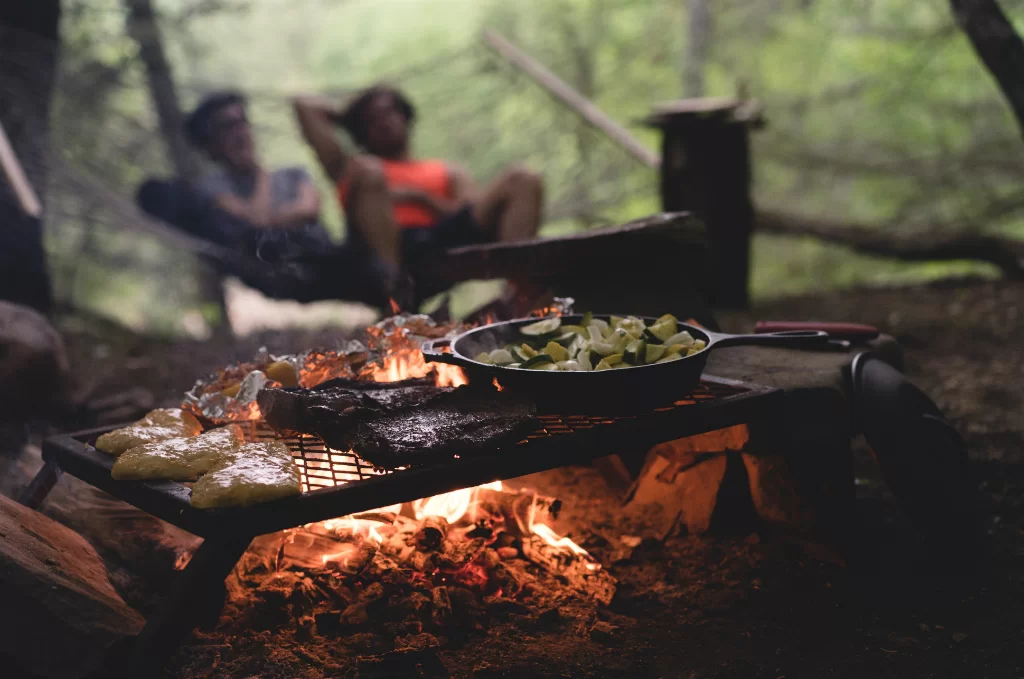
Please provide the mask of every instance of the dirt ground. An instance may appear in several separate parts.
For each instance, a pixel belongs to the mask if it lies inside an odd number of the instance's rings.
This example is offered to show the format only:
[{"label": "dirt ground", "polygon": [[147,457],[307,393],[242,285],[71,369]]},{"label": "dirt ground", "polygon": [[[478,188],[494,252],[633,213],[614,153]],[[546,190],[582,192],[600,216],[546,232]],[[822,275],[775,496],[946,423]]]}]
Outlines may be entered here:
[{"label": "dirt ground", "polygon": [[[630,557],[613,563],[608,537],[622,530],[617,497],[591,468],[564,468],[520,481],[565,501],[567,507],[557,527],[592,552],[619,580],[618,594],[608,607],[563,600],[564,613],[539,625],[536,611],[492,616],[488,626],[463,640],[444,643],[437,652],[452,677],[607,677],[636,678],[787,677],[1024,677],[1024,369],[1024,283],[963,281],[911,288],[867,290],[788,299],[724,318],[725,329],[742,330],[756,319],[818,319],[872,323],[897,337],[906,349],[907,374],[933,398],[961,431],[970,449],[972,478],[979,490],[987,538],[971,575],[944,576],[910,547],[913,537],[869,460],[859,464],[858,511],[862,530],[876,540],[877,558],[856,569],[822,557],[823,552],[757,532],[735,536],[672,537],[663,544],[642,544]],[[225,344],[157,344],[80,325],[71,335],[72,362],[86,375],[79,388],[101,395],[140,385],[148,389],[156,403],[173,403],[196,377],[230,360],[244,358],[263,344],[273,351],[289,351],[339,340],[331,333],[273,333]],[[358,675],[344,638],[313,635],[286,621],[277,629],[197,633],[166,670],[165,677],[309,678]],[[607,634],[590,634],[594,621],[604,621]],[[138,591],[128,601],[140,606]]]}]

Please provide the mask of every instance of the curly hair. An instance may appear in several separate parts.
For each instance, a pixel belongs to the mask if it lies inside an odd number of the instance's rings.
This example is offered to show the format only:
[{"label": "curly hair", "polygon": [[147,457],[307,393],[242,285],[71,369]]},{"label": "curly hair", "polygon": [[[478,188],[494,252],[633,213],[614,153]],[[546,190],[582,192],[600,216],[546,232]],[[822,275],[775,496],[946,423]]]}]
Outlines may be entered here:
[{"label": "curly hair", "polygon": [[186,135],[191,143],[197,148],[206,149],[213,139],[213,120],[217,112],[226,107],[239,104],[245,106],[247,102],[245,97],[241,93],[225,91],[210,94],[206,96],[186,119],[184,125]]},{"label": "curly hair", "polygon": [[403,93],[395,88],[383,84],[379,84],[361,91],[345,108],[338,117],[338,122],[349,132],[356,144],[365,148],[368,123],[368,111],[370,105],[377,96],[390,96],[409,125],[414,122],[416,115],[415,107]]}]

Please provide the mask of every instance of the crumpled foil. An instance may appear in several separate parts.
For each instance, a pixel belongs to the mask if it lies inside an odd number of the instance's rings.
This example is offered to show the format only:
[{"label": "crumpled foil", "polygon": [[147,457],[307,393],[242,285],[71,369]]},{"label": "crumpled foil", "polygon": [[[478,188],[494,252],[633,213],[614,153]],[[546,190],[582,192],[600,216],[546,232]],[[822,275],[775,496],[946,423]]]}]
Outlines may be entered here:
[{"label": "crumpled foil", "polygon": [[[335,378],[355,379],[366,376],[368,366],[383,364],[383,356],[390,351],[419,347],[424,340],[455,336],[466,329],[462,326],[446,324],[440,325],[429,316],[418,314],[401,314],[383,320],[367,329],[367,344],[357,340],[343,341],[335,350],[305,352],[298,354],[278,356],[272,355],[263,346],[252,360],[227,368],[196,382],[192,389],[185,394],[182,407],[203,419],[216,423],[256,419],[260,417],[259,409],[254,404],[259,391],[264,388],[282,386],[277,382],[269,379],[263,371],[271,363],[283,361],[293,364],[298,372],[300,386],[308,389]],[[223,392],[238,384],[238,392],[232,397]]]},{"label": "crumpled foil", "polygon": [[268,384],[278,385],[280,384],[269,379],[261,370],[254,370],[247,375],[242,381],[239,391],[234,400],[243,405],[247,405],[256,401],[257,393]]},{"label": "crumpled foil", "polygon": [[571,297],[554,297],[553,300],[552,305],[557,315],[572,315],[574,312],[573,308],[575,303],[575,299]]},{"label": "crumpled foil", "polygon": [[[301,373],[303,355],[272,356],[263,346],[251,361],[227,368],[205,378],[197,380],[193,387],[184,395],[182,407],[196,416],[215,423],[220,423],[258,419],[259,411],[253,404],[259,391],[266,386],[281,386],[276,382],[268,379],[261,370],[273,362],[284,361],[290,363]],[[236,396],[230,396],[222,392],[235,384],[239,386]]]}]

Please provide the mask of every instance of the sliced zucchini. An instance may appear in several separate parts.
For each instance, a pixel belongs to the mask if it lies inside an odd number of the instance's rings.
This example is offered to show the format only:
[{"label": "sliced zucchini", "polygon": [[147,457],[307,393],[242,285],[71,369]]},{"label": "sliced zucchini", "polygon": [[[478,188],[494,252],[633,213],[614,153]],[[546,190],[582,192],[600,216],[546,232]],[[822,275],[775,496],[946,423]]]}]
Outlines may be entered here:
[{"label": "sliced zucchini", "polygon": [[664,341],[674,336],[678,331],[676,318],[670,315],[662,317],[647,329],[660,340]]},{"label": "sliced zucchini", "polygon": [[666,353],[665,355],[666,357],[670,355],[677,354],[684,352],[686,348],[683,344],[675,344],[667,347]]},{"label": "sliced zucchini", "polygon": [[642,333],[643,338],[644,338],[650,343],[655,343],[659,344],[663,341],[653,333],[651,331],[649,328],[645,328]]},{"label": "sliced zucchini", "polygon": [[595,371],[607,370],[612,369],[612,366],[602,359],[595,365],[594,370]]},{"label": "sliced zucchini", "polygon": [[647,343],[645,350],[645,363],[652,363],[656,362],[666,354],[667,349],[664,345],[658,344],[653,344]]},{"label": "sliced zucchini", "polygon": [[489,356],[490,362],[499,365],[507,365],[516,361],[516,359],[508,349],[498,349],[491,352]]},{"label": "sliced zucchini", "polygon": [[[567,348],[580,336],[574,332],[564,332],[564,333],[556,337],[553,341],[557,343],[563,347]],[[565,330],[564,326],[561,330]]]},{"label": "sliced zucchini", "polygon": [[613,343],[614,347],[614,353],[623,353],[632,339],[630,335],[623,329],[617,329],[608,339],[609,342]]},{"label": "sliced zucchini", "polygon": [[561,361],[569,360],[569,353],[563,346],[553,341],[549,341],[544,349],[544,352],[553,358],[556,362]]},{"label": "sliced zucchini", "polygon": [[591,353],[596,352],[602,357],[607,356],[616,352],[616,346],[614,343],[607,341],[601,341],[597,342],[591,342]]},{"label": "sliced zucchini", "polygon": [[643,365],[646,361],[646,353],[647,343],[642,340],[634,340],[628,344],[623,354],[624,361],[633,365]]},{"label": "sliced zucchini", "polygon": [[550,355],[544,354],[537,354],[537,355],[521,363],[520,367],[528,369],[537,369],[534,367],[547,363],[554,363],[553,359]]},{"label": "sliced zucchini", "polygon": [[531,337],[538,337],[553,333],[561,327],[561,317],[557,317],[546,318],[531,324],[524,326],[520,329],[521,334]]},{"label": "sliced zucchini", "polygon": [[558,369],[565,371],[583,371],[584,369],[581,364],[577,361],[573,360],[569,360],[565,361],[561,361],[557,363]]},{"label": "sliced zucchini", "polygon": [[588,334],[585,325],[563,325],[560,329],[566,333],[574,333],[578,335],[586,337]]},{"label": "sliced zucchini", "polygon": [[[478,362],[488,364],[492,364],[493,362],[490,355],[486,352],[482,352],[473,359]],[[505,350],[498,350],[494,350],[497,352],[506,351]],[[504,353],[508,353],[507,351]]]},{"label": "sliced zucchini", "polygon": [[528,369],[532,370],[549,371],[556,371],[560,370],[559,366],[555,363],[551,362],[546,362],[548,363],[543,363],[532,366]]},{"label": "sliced zucchini", "polygon": [[529,345],[530,344],[522,343],[519,348],[520,352],[524,357],[528,359],[533,357],[537,355],[539,352]]},{"label": "sliced zucchini", "polygon": [[677,360],[684,358],[683,354],[677,353],[673,353],[675,354],[670,354],[655,362],[658,363],[665,363]]},{"label": "sliced zucchini", "polygon": [[611,366],[614,366],[623,362],[623,355],[620,353],[617,353],[606,356],[603,360]]}]

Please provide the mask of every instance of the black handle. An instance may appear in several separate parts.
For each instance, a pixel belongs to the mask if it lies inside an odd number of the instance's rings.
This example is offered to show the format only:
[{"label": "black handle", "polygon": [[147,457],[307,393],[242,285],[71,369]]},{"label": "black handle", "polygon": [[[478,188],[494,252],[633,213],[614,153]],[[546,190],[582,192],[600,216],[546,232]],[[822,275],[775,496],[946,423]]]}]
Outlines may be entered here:
[{"label": "black handle", "polygon": [[773,346],[804,349],[823,349],[827,347],[830,339],[829,334],[823,331],[801,330],[793,330],[772,333],[739,335],[734,335],[706,332],[716,347],[761,345],[759,346]]},{"label": "black handle", "polygon": [[460,366],[465,366],[471,362],[465,360],[459,357],[447,352],[440,351],[437,347],[450,345],[451,340],[447,338],[441,338],[426,341],[422,344],[421,348],[425,361],[430,362],[437,362]]}]

